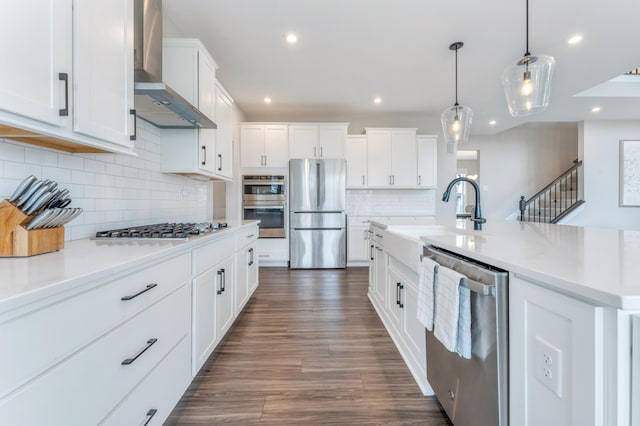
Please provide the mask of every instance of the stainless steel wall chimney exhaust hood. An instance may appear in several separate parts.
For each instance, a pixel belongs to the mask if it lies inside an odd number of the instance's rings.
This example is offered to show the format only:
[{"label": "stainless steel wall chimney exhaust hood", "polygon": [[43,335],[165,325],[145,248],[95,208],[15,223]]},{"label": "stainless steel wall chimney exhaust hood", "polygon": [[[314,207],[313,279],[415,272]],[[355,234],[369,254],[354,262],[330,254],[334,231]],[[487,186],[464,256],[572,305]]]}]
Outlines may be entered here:
[{"label": "stainless steel wall chimney exhaust hood", "polygon": [[134,7],[134,77],[135,81],[134,88],[136,113],[138,117],[160,128],[178,129],[217,128],[215,123],[162,81],[162,0],[135,0]]}]

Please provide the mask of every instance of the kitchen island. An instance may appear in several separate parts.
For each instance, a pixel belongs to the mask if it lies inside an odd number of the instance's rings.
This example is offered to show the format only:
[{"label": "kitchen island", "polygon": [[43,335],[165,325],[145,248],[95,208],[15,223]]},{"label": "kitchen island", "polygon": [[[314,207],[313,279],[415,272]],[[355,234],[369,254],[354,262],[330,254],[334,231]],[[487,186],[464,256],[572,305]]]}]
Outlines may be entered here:
[{"label": "kitchen island", "polygon": [[[640,314],[640,232],[608,229],[514,222],[488,222],[481,231],[475,231],[471,222],[452,221],[412,227],[372,222],[384,240],[384,249],[398,252],[399,240],[409,247],[405,262],[415,269],[417,262],[416,243],[427,244],[445,249],[467,258],[509,271],[509,325],[510,421],[516,425],[559,424],[567,425],[604,424],[627,425],[640,421],[638,400],[639,384],[631,379],[640,367],[638,348],[632,348],[633,336],[640,334],[640,330],[632,329],[633,318]],[[550,354],[553,367],[546,369],[548,360]]]}]

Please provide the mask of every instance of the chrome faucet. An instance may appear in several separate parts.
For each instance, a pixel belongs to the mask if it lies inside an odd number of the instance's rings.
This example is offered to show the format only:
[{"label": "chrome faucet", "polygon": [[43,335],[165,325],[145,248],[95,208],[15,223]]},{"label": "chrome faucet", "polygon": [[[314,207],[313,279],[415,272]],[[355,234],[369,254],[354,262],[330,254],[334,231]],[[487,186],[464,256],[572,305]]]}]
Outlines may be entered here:
[{"label": "chrome faucet", "polygon": [[453,188],[457,183],[462,181],[470,183],[474,187],[475,193],[475,205],[472,218],[469,219],[474,222],[474,230],[482,230],[482,224],[486,223],[486,219],[481,217],[481,213],[480,192],[478,185],[475,181],[466,177],[458,177],[451,181],[443,195],[442,200],[448,203],[450,195]]}]

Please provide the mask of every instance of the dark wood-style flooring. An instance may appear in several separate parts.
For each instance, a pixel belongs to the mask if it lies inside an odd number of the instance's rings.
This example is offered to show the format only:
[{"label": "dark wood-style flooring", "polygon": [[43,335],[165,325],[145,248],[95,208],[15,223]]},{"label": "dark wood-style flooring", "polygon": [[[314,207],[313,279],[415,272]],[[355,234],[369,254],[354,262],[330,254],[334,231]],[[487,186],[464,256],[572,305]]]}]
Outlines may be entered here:
[{"label": "dark wood-style flooring", "polygon": [[255,424],[307,424],[451,425],[435,398],[423,396],[367,297],[368,271],[364,268],[352,268],[345,270],[289,270],[285,268],[260,268],[260,285],[233,327],[201,370],[168,419],[166,425]]}]

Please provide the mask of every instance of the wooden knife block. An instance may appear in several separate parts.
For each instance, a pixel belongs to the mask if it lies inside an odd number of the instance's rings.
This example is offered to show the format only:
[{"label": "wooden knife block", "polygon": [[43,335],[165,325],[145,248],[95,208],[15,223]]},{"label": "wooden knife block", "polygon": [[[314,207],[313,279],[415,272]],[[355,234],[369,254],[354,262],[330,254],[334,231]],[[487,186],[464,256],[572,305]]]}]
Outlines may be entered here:
[{"label": "wooden knife block", "polygon": [[46,253],[59,250],[64,248],[64,226],[45,229],[26,230],[26,227],[36,215],[28,215],[8,201],[4,199],[0,204],[0,257],[23,257]]}]

